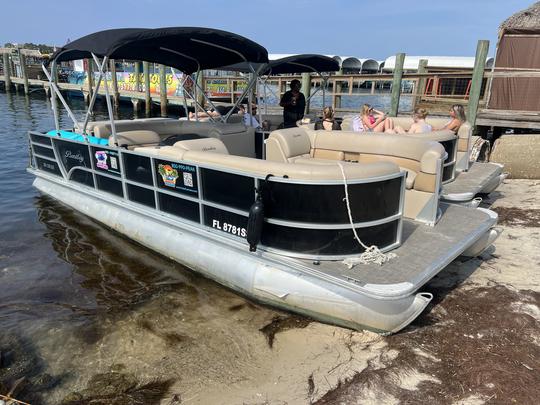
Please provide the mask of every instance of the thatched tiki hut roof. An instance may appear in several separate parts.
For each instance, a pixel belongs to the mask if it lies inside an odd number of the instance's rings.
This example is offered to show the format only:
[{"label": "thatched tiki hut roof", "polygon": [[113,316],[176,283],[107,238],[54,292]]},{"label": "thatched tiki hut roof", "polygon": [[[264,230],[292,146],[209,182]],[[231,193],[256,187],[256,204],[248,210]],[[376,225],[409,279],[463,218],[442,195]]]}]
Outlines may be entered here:
[{"label": "thatched tiki hut roof", "polygon": [[507,29],[529,29],[533,28],[540,29],[540,1],[533,4],[529,7],[514,14],[501,23],[499,28],[501,33]]}]

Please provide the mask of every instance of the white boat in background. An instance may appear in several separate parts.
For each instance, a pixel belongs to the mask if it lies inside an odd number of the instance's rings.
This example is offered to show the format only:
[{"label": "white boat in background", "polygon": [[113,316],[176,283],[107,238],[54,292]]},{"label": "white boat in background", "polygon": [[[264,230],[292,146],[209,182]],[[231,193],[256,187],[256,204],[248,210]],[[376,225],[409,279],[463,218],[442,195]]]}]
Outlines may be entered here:
[{"label": "white boat in background", "polygon": [[[31,163],[28,171],[35,175],[34,187],[143,245],[239,292],[267,304],[354,329],[368,329],[383,333],[397,332],[417,317],[429,303],[433,295],[418,290],[460,254],[477,255],[497,238],[497,216],[493,211],[439,203],[446,152],[441,144],[431,140],[382,135],[363,137],[342,133],[339,144],[332,135],[303,128],[293,128],[271,132],[266,145],[266,159],[255,159],[254,130],[239,123],[235,124],[157,119],[114,121],[110,96],[106,95],[110,121],[90,124],[88,117],[80,124],[71,113],[73,128],[60,128],[56,119],[56,129],[29,133]],[[105,70],[109,58],[139,59],[171,66],[185,73],[247,62],[254,76],[246,88],[247,93],[254,87],[257,75],[268,65],[267,52],[261,45],[234,34],[210,28],[125,29],[102,31],[71,42],[51,57],[52,111],[56,114],[56,97],[69,109],[53,81],[57,62],[92,57],[100,69],[97,87],[103,80],[107,89]]]}]

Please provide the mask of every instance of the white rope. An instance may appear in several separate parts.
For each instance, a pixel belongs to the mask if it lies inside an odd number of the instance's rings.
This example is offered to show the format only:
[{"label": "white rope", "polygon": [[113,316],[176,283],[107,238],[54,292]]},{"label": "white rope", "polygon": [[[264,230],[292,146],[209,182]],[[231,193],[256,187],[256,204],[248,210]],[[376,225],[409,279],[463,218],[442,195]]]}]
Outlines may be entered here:
[{"label": "white rope", "polygon": [[343,199],[346,203],[349,219],[354,236],[362,248],[364,248],[364,252],[360,256],[344,259],[343,262],[349,269],[353,268],[356,264],[367,264],[374,263],[380,265],[396,257],[396,253],[383,253],[376,245],[368,246],[363,243],[359,237],[354,226],[354,223],[350,206],[348,191],[348,187],[346,175],[342,164],[338,162],[342,175],[344,183],[345,194],[345,198]]}]

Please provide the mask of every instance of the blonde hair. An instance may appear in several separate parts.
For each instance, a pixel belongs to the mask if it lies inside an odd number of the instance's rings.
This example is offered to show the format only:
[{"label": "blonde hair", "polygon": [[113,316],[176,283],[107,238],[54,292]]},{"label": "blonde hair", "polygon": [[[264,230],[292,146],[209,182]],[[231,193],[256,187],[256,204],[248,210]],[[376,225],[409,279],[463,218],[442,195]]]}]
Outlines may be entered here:
[{"label": "blonde hair", "polygon": [[459,104],[456,104],[452,106],[452,110],[453,110],[455,114],[457,119],[462,123],[466,121],[467,119],[465,113],[464,107],[463,106]]},{"label": "blonde hair", "polygon": [[365,116],[369,115],[370,108],[371,109],[372,109],[371,105],[367,104],[364,104],[361,108],[361,116]]},{"label": "blonde hair", "polygon": [[334,118],[334,111],[332,107],[328,106],[323,109],[323,120],[329,120]]},{"label": "blonde hair", "polygon": [[414,112],[414,116],[415,116],[419,119],[424,119],[426,118],[428,114],[428,110],[424,108],[415,108]]}]

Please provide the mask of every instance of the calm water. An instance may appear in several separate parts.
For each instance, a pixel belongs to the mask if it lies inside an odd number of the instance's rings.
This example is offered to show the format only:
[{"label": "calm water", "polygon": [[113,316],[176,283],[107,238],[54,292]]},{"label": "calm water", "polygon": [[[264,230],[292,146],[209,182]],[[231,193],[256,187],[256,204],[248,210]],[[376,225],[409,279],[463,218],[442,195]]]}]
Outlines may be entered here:
[{"label": "calm water", "polygon": [[[273,311],[253,305],[227,290],[190,272],[181,266],[151,252],[47,197],[40,195],[32,186],[33,177],[25,171],[28,161],[27,130],[51,130],[54,126],[49,103],[44,97],[0,93],[0,141],[3,147],[0,162],[0,355],[0,395],[17,379],[25,376],[28,382],[18,397],[36,403],[58,404],[68,393],[82,390],[94,375],[122,369],[139,380],[164,380],[163,392],[172,384],[182,391],[203,387],[207,379],[218,380],[245,368],[241,365],[250,340],[259,338],[259,330],[277,314]],[[84,106],[80,98],[69,101],[78,116],[83,117]],[[66,126],[72,125],[62,108],[61,122]],[[96,118],[102,117],[105,107],[101,106]],[[120,114],[125,118],[130,116],[129,109]]]}]

